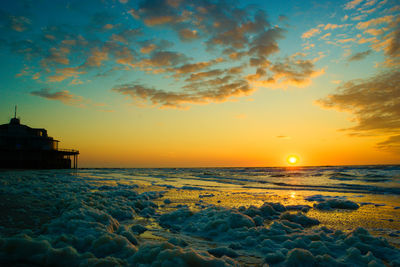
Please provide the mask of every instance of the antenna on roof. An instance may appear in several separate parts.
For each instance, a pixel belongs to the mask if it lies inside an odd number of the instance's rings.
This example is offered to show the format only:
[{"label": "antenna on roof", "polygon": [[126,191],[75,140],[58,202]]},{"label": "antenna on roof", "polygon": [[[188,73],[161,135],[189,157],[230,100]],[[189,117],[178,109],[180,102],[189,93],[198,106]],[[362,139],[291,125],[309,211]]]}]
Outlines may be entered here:
[{"label": "antenna on roof", "polygon": [[16,118],[17,109],[17,105],[15,105],[15,111],[14,118]]}]

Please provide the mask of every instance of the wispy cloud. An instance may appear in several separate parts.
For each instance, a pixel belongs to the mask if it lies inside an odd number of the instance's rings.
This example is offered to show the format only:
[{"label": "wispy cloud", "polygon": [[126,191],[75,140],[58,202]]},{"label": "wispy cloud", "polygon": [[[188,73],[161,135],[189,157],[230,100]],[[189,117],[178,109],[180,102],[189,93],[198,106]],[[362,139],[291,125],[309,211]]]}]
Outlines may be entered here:
[{"label": "wispy cloud", "polygon": [[289,136],[284,135],[280,135],[275,137],[279,139],[288,140],[292,138]]},{"label": "wispy cloud", "polygon": [[322,32],[321,31],[319,28],[313,28],[303,33],[302,36],[303,39],[307,39],[312,37]]},{"label": "wispy cloud", "polygon": [[79,68],[72,67],[68,67],[66,68],[60,68],[55,70],[56,75],[49,76],[47,77],[49,82],[60,82],[72,77],[72,78],[76,78],[81,74],[85,72]]},{"label": "wispy cloud", "polygon": [[378,143],[377,146],[380,149],[390,151],[395,153],[400,154],[400,135],[393,135],[395,136],[391,136],[386,140]]},{"label": "wispy cloud", "polygon": [[353,9],[357,7],[362,1],[363,3],[363,0],[353,0],[348,2],[347,2],[344,7],[345,10]]},{"label": "wispy cloud", "polygon": [[83,102],[84,98],[80,96],[75,95],[66,90],[51,92],[52,91],[48,88],[44,88],[38,91],[33,91],[29,94],[51,100],[56,100],[68,105],[80,106],[84,106]]},{"label": "wispy cloud", "polygon": [[365,29],[372,26],[376,26],[377,25],[386,23],[386,24],[391,22],[394,20],[394,16],[392,15],[388,15],[383,17],[371,19],[367,21],[359,22],[356,26],[357,29]]},{"label": "wispy cloud", "polygon": [[[326,108],[333,108],[342,111],[346,111],[352,113],[357,124],[345,130],[354,133],[370,133],[391,135],[400,133],[400,71],[393,70],[382,73],[368,79],[362,80],[356,80],[345,83],[337,88],[337,92],[319,100],[317,103]],[[398,139],[389,139],[387,143],[380,143],[383,145],[391,144]]]},{"label": "wispy cloud", "polygon": [[368,50],[361,52],[351,55],[348,59],[349,62],[354,61],[358,61],[362,60],[372,53],[372,50]]}]

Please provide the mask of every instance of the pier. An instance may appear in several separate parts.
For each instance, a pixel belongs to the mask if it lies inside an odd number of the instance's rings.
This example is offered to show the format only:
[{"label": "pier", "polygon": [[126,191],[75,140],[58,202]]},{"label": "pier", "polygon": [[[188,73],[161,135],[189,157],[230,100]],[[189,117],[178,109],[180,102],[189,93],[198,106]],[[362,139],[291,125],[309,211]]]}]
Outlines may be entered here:
[{"label": "pier", "polygon": [[20,124],[20,120],[16,115],[16,107],[15,109],[14,118],[11,119],[9,123],[0,125],[0,168],[5,169],[63,169],[78,168],[78,159],[79,151],[74,149],[59,149],[59,141],[54,139],[47,134],[47,130],[42,128],[32,128],[26,125]]}]

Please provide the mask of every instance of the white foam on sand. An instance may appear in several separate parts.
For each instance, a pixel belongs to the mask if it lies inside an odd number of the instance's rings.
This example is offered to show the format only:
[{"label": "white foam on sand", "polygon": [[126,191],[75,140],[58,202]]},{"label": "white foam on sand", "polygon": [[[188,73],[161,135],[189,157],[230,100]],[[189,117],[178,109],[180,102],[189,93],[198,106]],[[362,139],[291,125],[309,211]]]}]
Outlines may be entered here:
[{"label": "white foam on sand", "polygon": [[[38,172],[4,172],[0,174],[1,178],[0,196],[4,203],[8,203],[10,209],[3,211],[0,232],[0,265],[76,266],[236,266],[249,264],[279,266],[384,266],[400,266],[400,251],[381,237],[374,237],[366,229],[358,228],[347,232],[321,227],[319,220],[306,216],[311,207],[306,205],[285,206],[279,203],[266,202],[261,205],[235,208],[206,204],[202,208],[191,203],[186,206],[168,205],[176,201],[163,199],[169,189],[157,187],[142,187],[117,179],[103,179],[61,171],[42,171]],[[355,202],[334,198],[320,198],[315,208],[322,203],[332,209],[350,207]],[[205,200],[216,198],[214,194],[197,190],[197,196]],[[185,189],[188,195],[194,194],[195,189],[180,187],[181,197]]]}]

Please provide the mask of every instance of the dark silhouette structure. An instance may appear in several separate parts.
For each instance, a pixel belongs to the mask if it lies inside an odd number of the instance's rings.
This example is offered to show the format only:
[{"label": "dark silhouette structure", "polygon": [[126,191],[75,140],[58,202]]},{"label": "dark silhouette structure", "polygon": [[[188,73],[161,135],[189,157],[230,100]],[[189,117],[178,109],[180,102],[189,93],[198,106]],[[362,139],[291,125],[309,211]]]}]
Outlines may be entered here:
[{"label": "dark silhouette structure", "polygon": [[79,151],[70,149],[59,149],[58,146],[59,141],[48,136],[45,129],[29,127],[20,123],[20,119],[16,117],[16,106],[15,109],[15,114],[8,124],[4,124],[0,125],[0,168],[13,169],[62,169],[77,168]]}]

